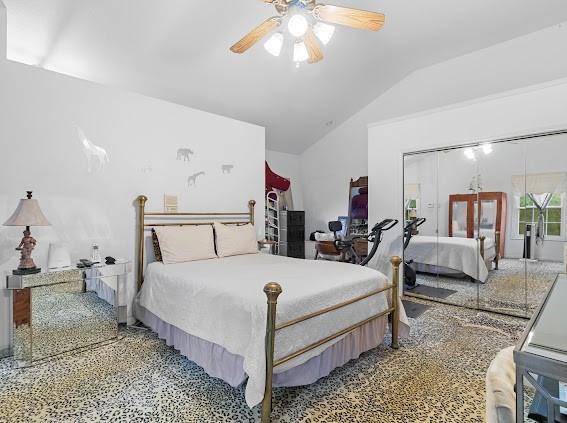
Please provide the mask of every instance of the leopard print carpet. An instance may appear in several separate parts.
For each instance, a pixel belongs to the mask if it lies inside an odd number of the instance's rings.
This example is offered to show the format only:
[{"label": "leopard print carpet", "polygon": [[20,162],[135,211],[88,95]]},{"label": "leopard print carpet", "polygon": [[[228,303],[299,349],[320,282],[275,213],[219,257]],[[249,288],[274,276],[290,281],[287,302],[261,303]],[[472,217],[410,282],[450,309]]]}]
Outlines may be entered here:
[{"label": "leopard print carpet", "polygon": [[[33,340],[32,359],[36,360],[55,355],[67,351],[116,338],[117,332],[116,309],[105,301],[99,298],[96,293],[92,291],[82,292],[82,281],[74,281],[67,283],[33,288],[32,307],[33,335],[25,344]],[[22,332],[21,338],[26,338],[29,327],[23,327],[14,330],[16,338]]]},{"label": "leopard print carpet", "polygon": [[[298,388],[275,389],[273,422],[350,422],[482,422],[484,414],[484,379],[488,365],[498,350],[515,343],[525,325],[525,320],[432,303],[432,307],[416,319],[411,319],[411,332],[398,351],[390,350],[388,338],[382,346],[366,353],[312,385]],[[129,328],[122,331],[123,340],[79,353],[69,354],[27,369],[13,369],[9,359],[0,360],[0,422],[96,422],[101,421],[124,422],[256,422],[259,417],[258,407],[252,410],[245,405],[243,388],[234,389],[222,381],[212,378],[149,331]]]},{"label": "leopard print carpet", "polygon": [[429,286],[448,289],[457,291],[444,299],[450,303],[475,308],[479,307],[523,317],[530,317],[541,302],[558,273],[563,273],[565,268],[563,263],[547,261],[526,262],[515,259],[500,259],[499,270],[490,271],[487,281],[483,283],[471,282],[470,278],[453,278],[446,276],[421,273],[417,274],[417,283]]}]

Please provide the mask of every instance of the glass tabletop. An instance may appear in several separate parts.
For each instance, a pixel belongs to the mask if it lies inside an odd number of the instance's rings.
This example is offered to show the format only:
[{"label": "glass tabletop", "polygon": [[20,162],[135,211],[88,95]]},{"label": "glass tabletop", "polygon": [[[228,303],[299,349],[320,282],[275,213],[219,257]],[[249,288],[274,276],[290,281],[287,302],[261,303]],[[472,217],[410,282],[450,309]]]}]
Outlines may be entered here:
[{"label": "glass tabletop", "polygon": [[567,314],[565,305],[567,301],[567,274],[560,274],[557,278],[553,285],[539,314],[533,325],[524,345],[523,350],[567,363]]}]

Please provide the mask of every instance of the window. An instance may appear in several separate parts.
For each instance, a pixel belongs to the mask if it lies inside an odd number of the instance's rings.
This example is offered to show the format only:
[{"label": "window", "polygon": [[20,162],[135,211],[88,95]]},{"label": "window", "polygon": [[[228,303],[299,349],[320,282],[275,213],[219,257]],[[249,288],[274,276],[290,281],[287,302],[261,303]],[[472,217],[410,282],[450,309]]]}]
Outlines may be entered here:
[{"label": "window", "polygon": [[[544,236],[553,239],[560,239],[565,236],[563,223],[565,219],[563,210],[564,196],[561,194],[554,194],[544,212],[545,221]],[[522,237],[525,233],[526,225],[531,224],[534,231],[538,221],[540,212],[529,195],[517,196],[518,219],[517,234]],[[549,195],[545,193],[543,196]]]}]

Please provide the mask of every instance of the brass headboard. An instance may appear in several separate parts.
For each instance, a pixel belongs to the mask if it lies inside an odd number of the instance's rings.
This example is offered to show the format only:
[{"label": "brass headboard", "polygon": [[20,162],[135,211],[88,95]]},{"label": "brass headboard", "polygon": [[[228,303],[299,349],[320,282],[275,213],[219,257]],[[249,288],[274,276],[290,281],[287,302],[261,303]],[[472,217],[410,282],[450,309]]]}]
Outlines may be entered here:
[{"label": "brass headboard", "polygon": [[[145,212],[145,205],[148,199],[145,195],[139,195],[136,200],[138,208],[137,225],[137,242],[136,272],[138,288],[139,290],[143,282],[144,273],[145,243],[145,231],[152,227],[161,226],[185,226],[212,225],[213,220],[223,217],[230,220],[221,222],[225,224],[230,224],[241,225],[250,223],[254,226],[254,214],[255,200],[248,201],[248,211],[244,212],[177,212],[173,213],[169,212]],[[166,221],[173,218],[177,220],[173,221]]]}]

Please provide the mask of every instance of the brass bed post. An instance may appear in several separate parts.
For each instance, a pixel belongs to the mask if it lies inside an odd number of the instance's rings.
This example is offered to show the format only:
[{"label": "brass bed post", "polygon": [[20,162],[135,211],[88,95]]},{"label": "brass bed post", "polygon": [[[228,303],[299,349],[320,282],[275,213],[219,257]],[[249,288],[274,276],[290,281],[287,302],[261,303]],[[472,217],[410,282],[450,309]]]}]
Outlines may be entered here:
[{"label": "brass bed post", "polygon": [[499,268],[500,253],[501,233],[500,231],[496,231],[495,234],[495,256],[494,260],[495,264],[495,270],[498,270]]},{"label": "brass bed post", "polygon": [[392,303],[391,307],[393,308],[392,317],[392,349],[399,349],[399,322],[400,318],[399,299],[399,282],[400,278],[399,275],[400,265],[402,261],[401,257],[397,256],[393,256],[390,260],[392,267],[393,274],[392,275]]},{"label": "brass bed post", "polygon": [[272,404],[272,385],[274,362],[274,351],[276,328],[276,315],[277,299],[283,290],[278,283],[272,282],[265,285],[263,290],[267,298],[267,318],[265,342],[266,368],[266,375],[264,396],[262,404],[261,419],[261,423],[269,423],[271,414]]},{"label": "brass bed post", "polygon": [[248,203],[249,209],[250,224],[254,225],[254,212],[255,204],[256,204],[255,200],[250,200]]},{"label": "brass bed post", "polygon": [[144,195],[137,196],[138,208],[138,228],[137,265],[136,271],[137,273],[137,284],[138,290],[140,289],[143,281],[144,248],[145,209],[145,204],[148,198]]}]

